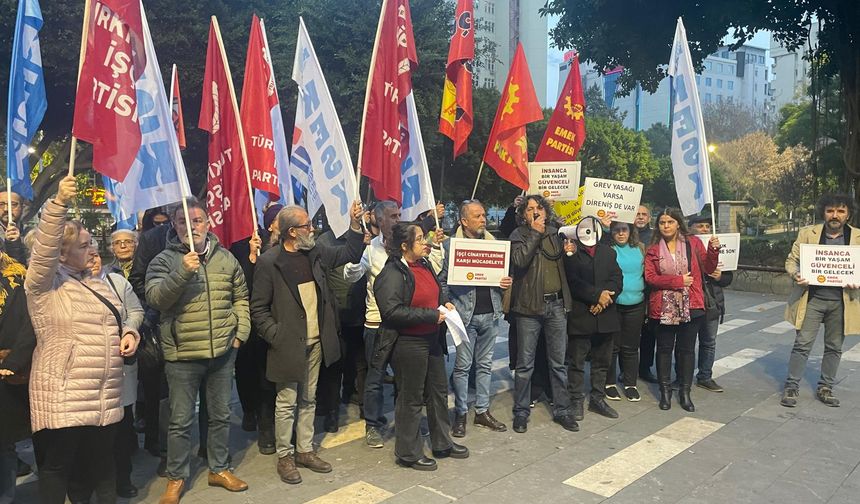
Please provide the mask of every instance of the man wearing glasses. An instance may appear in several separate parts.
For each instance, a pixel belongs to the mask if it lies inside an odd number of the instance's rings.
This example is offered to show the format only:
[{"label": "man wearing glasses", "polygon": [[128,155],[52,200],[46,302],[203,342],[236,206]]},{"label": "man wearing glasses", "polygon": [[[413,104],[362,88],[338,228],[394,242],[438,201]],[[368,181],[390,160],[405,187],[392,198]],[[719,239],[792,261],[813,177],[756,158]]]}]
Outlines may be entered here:
[{"label": "man wearing glasses", "polygon": [[[337,246],[325,246],[315,241],[313,223],[305,210],[297,206],[285,206],[277,215],[280,243],[259,257],[255,272],[255,282],[251,302],[251,315],[259,336],[269,344],[265,377],[276,384],[275,421],[276,448],[278,457],[277,472],[283,482],[296,485],[302,481],[297,466],[321,473],[330,473],[333,467],[314,452],[313,444],[316,388],[321,365],[330,366],[341,358],[339,335],[340,329],[335,298],[326,281],[326,271],[359,259],[364,248],[364,237],[360,224],[363,212],[360,202],[355,202],[352,207],[350,229],[346,234],[346,244]],[[296,437],[295,447],[291,441],[294,425]]]},{"label": "man wearing glasses", "polygon": [[111,235],[111,249],[114,256],[114,261],[107,268],[122,273],[126,280],[129,276],[133,263],[134,255],[137,245],[137,234],[134,230],[120,229],[115,231]]},{"label": "man wearing glasses", "polygon": [[[23,238],[26,234],[28,230],[21,228],[21,224],[20,220],[23,212],[23,200],[20,195],[13,191],[9,192],[5,189],[0,189],[0,239],[5,240],[6,253],[18,262],[27,266],[28,256],[28,251],[23,242]],[[9,220],[10,212],[12,219],[12,224],[10,225]],[[8,206],[11,198],[11,208]]]}]

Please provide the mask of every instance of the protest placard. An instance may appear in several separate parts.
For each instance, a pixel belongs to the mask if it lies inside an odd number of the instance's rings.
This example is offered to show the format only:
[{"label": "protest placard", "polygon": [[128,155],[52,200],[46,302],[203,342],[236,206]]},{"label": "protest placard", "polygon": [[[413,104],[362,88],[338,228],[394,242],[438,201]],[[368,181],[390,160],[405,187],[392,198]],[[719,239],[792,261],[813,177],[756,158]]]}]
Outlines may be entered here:
[{"label": "protest placard", "polygon": [[[719,260],[717,268],[721,271],[733,271],[737,270],[739,257],[740,237],[739,233],[716,234],[720,242],[720,251]],[[705,247],[707,247],[712,234],[704,234],[702,235],[696,235],[702,242]]]},{"label": "protest placard", "polygon": [[858,265],[860,265],[860,246],[821,245],[809,244],[800,244],[800,276],[812,285],[831,286],[860,285],[860,273],[858,273]]},{"label": "protest placard", "polygon": [[508,275],[508,268],[510,256],[510,242],[501,240],[487,240],[456,238],[452,238],[450,246],[447,284],[452,285],[485,286],[498,286],[502,278]]},{"label": "protest placard", "polygon": [[529,177],[530,185],[528,194],[539,194],[546,198],[550,198],[559,201],[577,199],[581,167],[581,161],[566,161],[564,162],[529,162]]},{"label": "protest placard", "polygon": [[639,184],[612,180],[587,177],[584,184],[584,192],[582,206],[582,216],[594,216],[601,219],[607,215],[615,221],[633,223],[641,198],[643,186]]},{"label": "protest placard", "polygon": [[578,195],[577,199],[566,201],[556,201],[553,205],[553,209],[557,216],[564,221],[565,225],[576,225],[582,218],[581,212],[582,200],[584,192],[584,185],[578,188]]}]

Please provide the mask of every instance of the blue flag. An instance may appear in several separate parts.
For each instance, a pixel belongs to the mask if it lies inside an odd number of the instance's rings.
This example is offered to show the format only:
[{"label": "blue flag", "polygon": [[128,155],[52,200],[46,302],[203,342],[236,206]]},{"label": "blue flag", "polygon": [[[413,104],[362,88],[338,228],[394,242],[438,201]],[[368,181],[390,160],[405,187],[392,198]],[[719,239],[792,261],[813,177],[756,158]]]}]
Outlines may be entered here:
[{"label": "blue flag", "polygon": [[13,37],[13,44],[9,85],[7,131],[7,175],[12,181],[12,190],[28,200],[34,197],[30,178],[29,147],[46,111],[47,104],[38,33],[43,24],[42,16],[38,0],[20,0],[19,4],[15,31]]}]

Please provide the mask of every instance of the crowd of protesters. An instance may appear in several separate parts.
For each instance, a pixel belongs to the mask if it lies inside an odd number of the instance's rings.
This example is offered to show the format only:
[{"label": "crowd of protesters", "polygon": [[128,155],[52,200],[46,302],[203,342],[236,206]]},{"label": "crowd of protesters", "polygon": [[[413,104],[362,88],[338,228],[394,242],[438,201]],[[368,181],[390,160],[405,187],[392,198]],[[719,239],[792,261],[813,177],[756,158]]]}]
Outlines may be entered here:
[{"label": "crowd of protesters", "polygon": [[[621,415],[611,401],[641,401],[640,380],[658,384],[659,409],[670,409],[675,388],[681,408],[693,412],[692,384],[711,392],[723,392],[712,376],[717,332],[726,310],[722,289],[731,283],[733,274],[717,269],[720,244],[706,216],[687,220],[676,208],[653,212],[641,205],[633,224],[586,216],[572,232],[556,219],[549,201],[535,194],[515,199],[495,236],[487,230],[486,208],[476,199],[461,203],[453,238],[510,241],[510,269],[497,286],[452,285],[449,281],[450,242],[433,218],[403,223],[397,203],[382,200],[368,210],[354,202],[346,235],[317,234],[312,217],[301,207],[270,204],[256,236],[227,247],[210,231],[206,205],[189,198],[186,206],[146,212],[141,232],[117,229],[110,238],[111,263],[104,264],[89,230],[67,215],[76,198],[75,178],[67,177],[43,208],[35,230],[20,227],[24,201],[16,194],[0,194],[0,504],[14,501],[16,477],[31,470],[16,454],[16,442],[32,437],[41,503],[111,503],[138,495],[131,478],[132,454],[140,445],[161,460],[156,473],[167,480],[160,504],[179,503],[191,472],[192,434],[197,417],[200,456],[208,462],[208,484],[238,493],[249,487],[233,471],[229,440],[234,377],[242,409],[242,429],[257,432],[257,447],[263,455],[276,455],[275,472],[284,483],[301,483],[301,468],[326,474],[334,469],[314,447],[314,416],[323,414],[325,431],[337,432],[343,403],[358,404],[369,448],[382,448],[389,437],[383,390],[388,382],[395,386],[394,458],[398,466],[435,471],[438,459],[466,459],[471,452],[453,440],[467,437],[470,387],[475,389],[473,425],[502,433],[508,426],[491,413],[493,351],[505,318],[509,324],[510,365],[514,372],[512,429],[525,434],[532,408],[547,398],[555,422],[568,431],[577,431],[586,411],[614,419]],[[828,406],[839,406],[833,390],[844,334],[860,332],[858,288],[811,287],[799,274],[799,243],[860,244],[860,234],[846,223],[855,210],[850,197],[824,196],[818,208],[826,223],[803,229],[785,266],[796,282],[786,317],[798,328],[781,405],[796,406],[799,382],[820,323],[825,325],[825,353],[816,397]],[[453,377],[446,375],[446,312],[457,311],[469,337],[456,347]],[[449,377],[455,398],[453,416],[448,410]]]}]

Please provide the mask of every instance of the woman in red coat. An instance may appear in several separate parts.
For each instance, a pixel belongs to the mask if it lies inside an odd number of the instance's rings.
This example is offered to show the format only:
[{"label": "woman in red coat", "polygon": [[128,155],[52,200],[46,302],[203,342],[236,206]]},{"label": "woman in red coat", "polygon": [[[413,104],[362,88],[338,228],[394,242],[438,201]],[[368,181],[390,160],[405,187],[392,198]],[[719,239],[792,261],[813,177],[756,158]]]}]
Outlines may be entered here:
[{"label": "woman in red coat", "polygon": [[701,241],[696,238],[690,238],[680,210],[668,208],[658,216],[658,229],[647,252],[645,262],[645,280],[651,289],[649,296],[649,316],[656,326],[657,346],[656,364],[661,397],[659,404],[660,409],[667,410],[671,408],[671,393],[670,380],[673,349],[676,359],[679,384],[679,401],[683,409],[691,412],[695,409],[690,397],[690,391],[694,368],[694,352],[699,325],[705,318],[705,299],[703,289],[703,275],[712,273],[716,269],[720,244],[715,235],[711,237],[706,251]]}]

